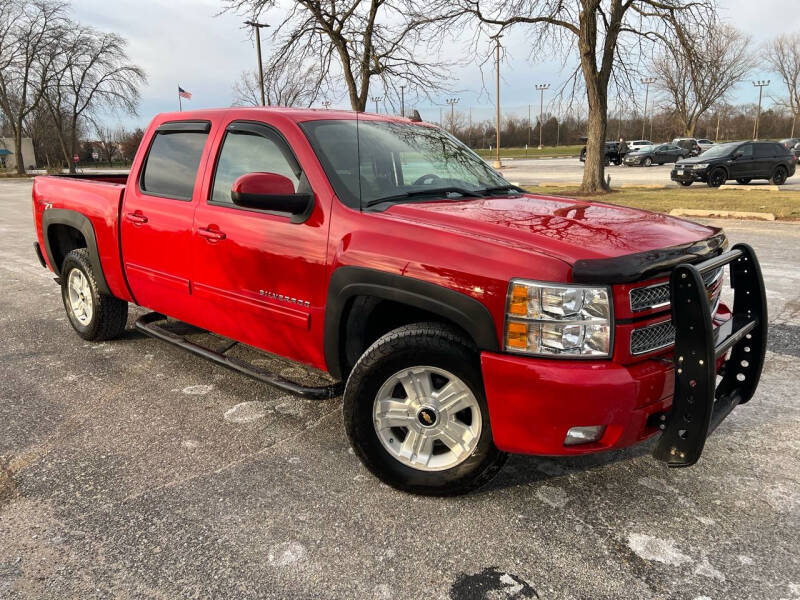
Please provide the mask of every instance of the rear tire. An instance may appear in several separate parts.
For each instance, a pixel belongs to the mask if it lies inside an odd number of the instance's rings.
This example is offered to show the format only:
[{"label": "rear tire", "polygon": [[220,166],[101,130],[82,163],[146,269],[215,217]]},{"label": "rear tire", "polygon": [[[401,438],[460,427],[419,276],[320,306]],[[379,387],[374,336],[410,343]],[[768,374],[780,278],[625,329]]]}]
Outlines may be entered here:
[{"label": "rear tire", "polygon": [[770,179],[769,183],[773,185],[783,185],[787,178],[787,172],[785,168],[780,166],[775,169]]},{"label": "rear tire", "polygon": [[505,462],[507,455],[494,446],[480,367],[479,355],[470,342],[454,329],[437,323],[419,323],[398,328],[384,335],[368,348],[355,365],[346,384],[343,401],[343,413],[346,432],[357,456],[374,475],[395,489],[423,495],[453,495],[466,493],[483,485],[493,478]]},{"label": "rear tire", "polygon": [[65,258],[61,270],[62,299],[69,321],[79,336],[86,340],[93,341],[109,340],[119,336],[125,329],[128,313],[128,303],[112,296],[100,293],[92,267],[88,250],[82,248],[70,251]]},{"label": "rear tire", "polygon": [[751,178],[739,178],[735,181],[740,184],[742,185],[746,185],[750,183],[751,182]]},{"label": "rear tire", "polygon": [[713,188],[717,188],[724,184],[727,178],[726,172],[722,168],[718,168],[711,171],[708,176],[707,181],[707,185]]}]

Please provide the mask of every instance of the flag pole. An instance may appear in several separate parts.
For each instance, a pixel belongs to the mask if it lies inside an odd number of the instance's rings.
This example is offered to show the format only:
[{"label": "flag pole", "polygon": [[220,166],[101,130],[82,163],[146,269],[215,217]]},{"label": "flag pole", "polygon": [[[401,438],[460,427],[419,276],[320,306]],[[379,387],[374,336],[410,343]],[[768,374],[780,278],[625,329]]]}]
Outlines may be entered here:
[{"label": "flag pole", "polygon": [[182,112],[182,105],[180,93],[180,88],[178,85],[178,93],[179,107],[179,111]]}]

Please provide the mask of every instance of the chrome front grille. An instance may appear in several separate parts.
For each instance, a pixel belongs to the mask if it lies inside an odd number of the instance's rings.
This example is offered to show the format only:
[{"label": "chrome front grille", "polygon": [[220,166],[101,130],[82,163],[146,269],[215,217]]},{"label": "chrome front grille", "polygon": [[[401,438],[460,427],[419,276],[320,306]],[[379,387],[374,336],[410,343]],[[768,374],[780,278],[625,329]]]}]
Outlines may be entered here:
[{"label": "chrome front grille", "polygon": [[670,296],[669,283],[663,283],[645,287],[635,288],[630,291],[630,303],[632,312],[637,312],[656,308],[669,305]]},{"label": "chrome front grille", "polygon": [[[632,330],[630,341],[630,355],[639,355],[669,347],[674,343],[675,331],[670,319]],[[669,283],[664,283],[634,289],[630,291],[631,308],[633,312],[669,306]],[[723,277],[723,269],[719,268],[703,275],[712,317],[716,312],[721,296]]]},{"label": "chrome front grille", "polygon": [[665,348],[673,344],[675,339],[675,329],[671,321],[669,320],[632,330],[630,344],[630,351],[632,355],[637,355]]},{"label": "chrome front grille", "polygon": [[[631,312],[637,312],[665,307],[669,305],[670,299],[669,282],[631,289],[629,293]],[[718,297],[719,288],[715,284],[721,280],[722,267],[702,275],[706,286],[709,291],[717,293],[715,301]],[[711,301],[712,307],[714,306],[714,301]]]}]

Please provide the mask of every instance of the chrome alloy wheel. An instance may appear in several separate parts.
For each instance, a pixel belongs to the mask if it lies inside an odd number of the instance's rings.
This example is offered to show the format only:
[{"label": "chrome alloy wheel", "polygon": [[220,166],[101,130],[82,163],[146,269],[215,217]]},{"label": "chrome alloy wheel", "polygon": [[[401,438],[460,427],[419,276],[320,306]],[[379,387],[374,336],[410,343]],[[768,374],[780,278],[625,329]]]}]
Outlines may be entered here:
[{"label": "chrome alloy wheel", "polygon": [[74,316],[80,324],[86,326],[91,322],[93,311],[93,304],[90,286],[88,280],[81,270],[75,268],[70,271],[68,276],[67,283],[69,304]]},{"label": "chrome alloy wheel", "polygon": [[475,396],[466,383],[448,371],[430,366],[416,366],[402,370],[388,378],[379,390],[374,401],[373,422],[378,437],[384,447],[395,459],[409,467],[424,471],[438,471],[452,468],[462,463],[473,453],[481,436],[482,420],[480,407]]}]

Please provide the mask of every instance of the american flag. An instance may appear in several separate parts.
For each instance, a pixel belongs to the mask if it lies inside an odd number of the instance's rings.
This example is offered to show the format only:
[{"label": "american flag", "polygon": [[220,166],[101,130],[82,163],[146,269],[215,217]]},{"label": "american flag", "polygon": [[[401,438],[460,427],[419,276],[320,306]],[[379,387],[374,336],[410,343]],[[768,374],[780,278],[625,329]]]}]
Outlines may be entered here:
[{"label": "american flag", "polygon": [[191,100],[192,96],[192,94],[179,86],[178,89],[178,94],[179,96],[188,100]]}]

